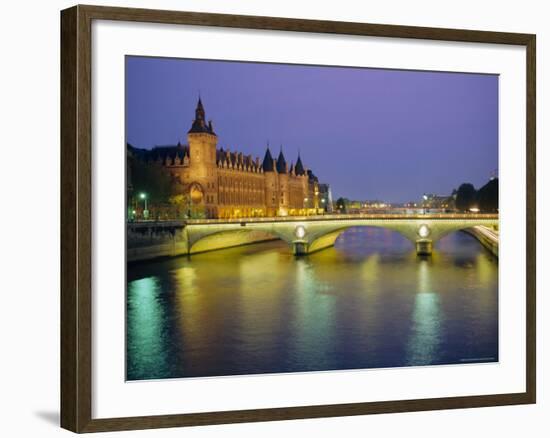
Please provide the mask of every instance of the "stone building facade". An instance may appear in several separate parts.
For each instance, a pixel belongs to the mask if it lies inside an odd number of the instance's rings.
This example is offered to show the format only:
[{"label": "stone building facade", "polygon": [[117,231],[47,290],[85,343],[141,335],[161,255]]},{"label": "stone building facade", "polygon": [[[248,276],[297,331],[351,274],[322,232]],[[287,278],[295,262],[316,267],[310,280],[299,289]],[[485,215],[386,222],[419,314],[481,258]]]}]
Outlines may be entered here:
[{"label": "stone building facade", "polygon": [[[311,170],[305,168],[299,155],[295,164],[288,165],[281,149],[276,160],[272,155],[268,144],[263,160],[218,146],[218,138],[211,121],[207,121],[203,104],[199,97],[195,113],[195,118],[187,134],[188,145],[158,146],[150,150],[138,149],[128,146],[128,156],[132,159],[139,159],[151,166],[158,166],[170,176],[172,197],[183,204],[179,216],[215,218],[266,217],[278,216],[321,214],[326,210],[322,205],[318,179]],[[128,188],[132,187],[132,181],[128,177]],[[151,199],[150,204],[152,209],[155,201]]]}]

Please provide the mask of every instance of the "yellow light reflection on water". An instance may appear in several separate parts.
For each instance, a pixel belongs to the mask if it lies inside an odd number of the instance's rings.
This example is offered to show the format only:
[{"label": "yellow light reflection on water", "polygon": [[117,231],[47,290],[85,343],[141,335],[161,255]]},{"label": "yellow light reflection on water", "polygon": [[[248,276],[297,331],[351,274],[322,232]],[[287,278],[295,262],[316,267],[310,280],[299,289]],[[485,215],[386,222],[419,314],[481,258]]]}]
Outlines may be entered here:
[{"label": "yellow light reflection on water", "polygon": [[366,293],[367,292],[377,292],[379,287],[380,258],[380,254],[376,253],[367,258],[361,267],[361,274]]},{"label": "yellow light reflection on water", "polygon": [[302,257],[294,257],[285,243],[276,241],[184,257],[152,265],[150,271],[157,276],[129,282],[128,326],[137,334],[128,342],[144,351],[130,355],[135,368],[145,370],[144,377],[172,376],[177,377],[379,367],[457,362],[462,357],[497,357],[497,307],[498,261],[488,259],[477,243],[457,234],[450,236],[429,258],[419,258],[408,241],[394,232],[369,229],[352,229],[342,235],[337,246]]},{"label": "yellow light reflection on water", "polygon": [[191,293],[196,292],[196,286],[195,281],[197,276],[195,268],[188,266],[183,266],[183,267],[175,271],[174,275],[179,287],[184,289],[186,292]]},{"label": "yellow light reflection on water", "polygon": [[420,260],[418,265],[417,284],[417,293],[415,297],[412,319],[412,325],[411,336],[408,345],[407,363],[411,365],[432,363],[439,345],[441,336],[441,320],[440,297],[432,288],[429,264],[427,260]]},{"label": "yellow light reflection on water", "polygon": [[295,355],[299,352],[307,352],[303,356],[302,363],[305,369],[312,369],[326,363],[330,363],[331,357],[330,347],[333,342],[335,327],[338,322],[335,310],[339,301],[345,298],[340,294],[344,292],[334,293],[333,286],[325,279],[323,269],[323,263],[318,263],[322,259],[318,257],[316,263],[307,258],[296,259],[294,270],[295,274],[294,287],[296,291],[295,296],[295,311],[292,316],[291,325],[293,329],[294,335],[290,344],[291,354]]}]

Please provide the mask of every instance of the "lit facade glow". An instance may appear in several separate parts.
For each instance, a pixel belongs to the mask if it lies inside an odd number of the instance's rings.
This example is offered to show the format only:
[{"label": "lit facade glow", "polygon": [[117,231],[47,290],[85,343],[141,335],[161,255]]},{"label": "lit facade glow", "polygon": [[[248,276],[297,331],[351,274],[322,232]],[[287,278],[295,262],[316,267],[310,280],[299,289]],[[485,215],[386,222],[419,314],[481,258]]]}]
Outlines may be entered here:
[{"label": "lit facade glow", "polygon": [[[153,215],[202,218],[236,218],[259,217],[292,216],[323,214],[325,210],[319,199],[328,195],[329,184],[320,184],[317,177],[312,170],[304,166],[299,154],[295,163],[287,164],[281,147],[278,157],[273,157],[268,145],[263,161],[256,157],[218,147],[218,138],[210,121],[207,122],[204,108],[199,98],[195,112],[195,118],[187,134],[187,145],[180,144],[156,147],[147,152],[128,146],[128,155],[132,161],[141,160],[151,166],[159,166],[170,179],[170,206],[162,206],[152,195],[150,198]],[[138,193],[139,200],[147,200],[147,193]],[[127,182],[131,185],[131,171]]]}]

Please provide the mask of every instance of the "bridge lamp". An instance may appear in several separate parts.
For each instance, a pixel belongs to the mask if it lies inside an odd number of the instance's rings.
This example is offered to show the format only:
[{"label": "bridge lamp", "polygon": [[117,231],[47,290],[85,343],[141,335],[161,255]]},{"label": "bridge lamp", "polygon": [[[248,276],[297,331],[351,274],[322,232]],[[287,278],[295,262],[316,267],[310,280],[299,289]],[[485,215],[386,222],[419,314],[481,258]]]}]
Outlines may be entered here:
[{"label": "bridge lamp", "polygon": [[147,201],[147,195],[145,192],[141,192],[139,195],[140,199],[144,200],[144,208],[143,213],[144,219],[146,219],[148,218],[148,214]]},{"label": "bridge lamp", "polygon": [[422,238],[426,238],[428,237],[430,233],[430,229],[429,228],[426,224],[422,224],[419,228],[418,231],[418,235]]},{"label": "bridge lamp", "polygon": [[301,240],[302,239],[305,237],[306,233],[305,227],[301,225],[298,225],[295,229],[295,236],[299,239]]}]

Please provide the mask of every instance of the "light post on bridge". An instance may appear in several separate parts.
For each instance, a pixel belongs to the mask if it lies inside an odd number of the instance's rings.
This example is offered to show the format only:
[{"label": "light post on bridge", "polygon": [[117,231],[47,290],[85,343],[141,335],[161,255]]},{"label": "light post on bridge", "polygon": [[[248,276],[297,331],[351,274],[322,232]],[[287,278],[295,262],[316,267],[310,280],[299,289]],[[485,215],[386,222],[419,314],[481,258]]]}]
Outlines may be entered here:
[{"label": "light post on bridge", "polygon": [[140,199],[144,200],[144,204],[143,217],[146,221],[147,218],[148,220],[149,212],[147,208],[147,195],[145,192],[141,192],[139,196],[140,198]]},{"label": "light post on bridge", "polygon": [[426,214],[426,202],[428,201],[428,197],[425,193],[423,196],[423,214]]}]

